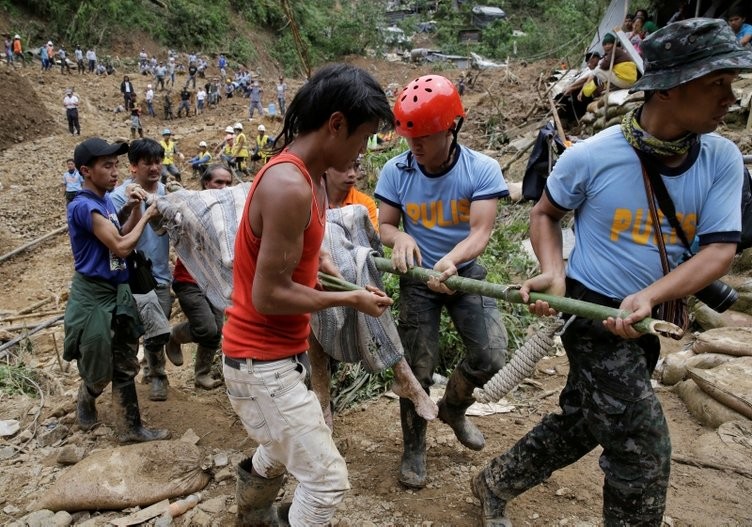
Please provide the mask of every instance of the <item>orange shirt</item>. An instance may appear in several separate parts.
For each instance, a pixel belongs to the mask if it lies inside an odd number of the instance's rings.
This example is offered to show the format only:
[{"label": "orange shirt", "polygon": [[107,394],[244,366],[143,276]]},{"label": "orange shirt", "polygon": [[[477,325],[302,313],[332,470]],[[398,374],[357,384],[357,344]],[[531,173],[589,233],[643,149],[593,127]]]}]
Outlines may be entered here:
[{"label": "orange shirt", "polygon": [[368,210],[369,217],[377,233],[379,232],[378,211],[376,204],[373,198],[353,187],[351,187],[348,193],[342,202],[342,206],[352,205],[357,204],[365,206]]},{"label": "orange shirt", "polygon": [[256,188],[270,166],[285,163],[293,163],[307,179],[314,193],[310,208],[310,221],[304,232],[303,250],[300,261],[292,274],[292,281],[313,288],[317,283],[317,275],[319,268],[319,255],[324,234],[325,210],[316,203],[314,190],[310,175],[301,159],[285,150],[266,164],[256,176],[245,203],[242,219],[235,239],[235,258],[233,266],[233,280],[232,305],[226,310],[227,320],[223,330],[223,354],[235,358],[249,358],[261,360],[276,360],[293,356],[308,349],[308,337],[310,330],[310,313],[291,315],[265,315],[258,312],[253,305],[252,294],[261,239],[253,233],[248,216],[249,208]]}]

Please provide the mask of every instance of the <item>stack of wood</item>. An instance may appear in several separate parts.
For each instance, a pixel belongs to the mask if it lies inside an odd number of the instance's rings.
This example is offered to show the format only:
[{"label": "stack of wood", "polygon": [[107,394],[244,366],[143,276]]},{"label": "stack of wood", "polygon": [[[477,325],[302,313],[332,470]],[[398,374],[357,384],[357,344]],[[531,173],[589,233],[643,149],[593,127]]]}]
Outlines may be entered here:
[{"label": "stack of wood", "polygon": [[628,90],[615,90],[593,101],[587,108],[587,113],[582,117],[581,122],[590,127],[589,133],[594,134],[603,129],[611,126],[620,123],[625,114],[641,105],[644,100],[643,92],[638,92],[630,94]]},{"label": "stack of wood", "polygon": [[715,428],[728,421],[752,420],[752,347],[749,343],[752,339],[752,327],[727,327],[714,329],[696,335],[692,343],[685,349],[667,356],[661,369],[661,379],[664,384],[675,386],[675,391],[685,403],[690,413],[701,423]]}]

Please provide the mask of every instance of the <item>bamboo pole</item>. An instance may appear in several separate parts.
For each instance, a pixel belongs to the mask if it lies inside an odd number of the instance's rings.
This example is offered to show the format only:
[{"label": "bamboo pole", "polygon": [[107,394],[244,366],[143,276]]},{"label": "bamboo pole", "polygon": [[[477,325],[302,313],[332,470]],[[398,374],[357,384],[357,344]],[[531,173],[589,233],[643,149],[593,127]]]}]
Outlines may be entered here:
[{"label": "bamboo pole", "polygon": [[0,263],[14,256],[19,253],[24,251],[32,247],[37,244],[42,242],[58,234],[65,232],[68,228],[66,224],[36,239],[31,241],[12,251],[1,256],[0,257]]},{"label": "bamboo pole", "polygon": [[[26,313],[18,315],[12,315],[0,317],[0,323],[8,323],[12,321],[21,320],[32,318],[36,318],[56,314],[61,314],[65,310],[58,309],[54,310],[41,311],[34,313]],[[0,329],[6,329],[1,327],[0,327]]]},{"label": "bamboo pole", "polygon": [[[50,296],[47,298],[39,301],[18,311],[15,315],[17,317],[21,315],[26,315],[33,312],[36,309],[42,306],[51,301],[56,297]],[[13,317],[7,317],[9,319]]]},{"label": "bamboo pole", "polygon": [[[594,320],[604,320],[609,317],[618,318],[625,318],[629,313],[625,311],[580,300],[539,293],[530,293],[530,302],[541,300],[549,303],[552,308],[558,311]],[[520,291],[513,286],[494,284],[489,282],[456,276],[452,276],[444,282],[448,288],[465,292],[479,294],[513,303],[523,303]],[[645,318],[632,326],[641,333],[660,334],[681,337],[684,332],[677,326],[665,321],[649,318]],[[432,270],[416,267],[402,273],[393,269],[391,260],[384,258],[374,257],[376,268],[380,271],[403,275],[426,283],[432,277],[437,277],[441,274]]]},{"label": "bamboo pole", "polygon": [[0,346],[0,360],[10,353],[6,350],[24,339],[46,328],[56,325],[62,321],[65,315],[61,314],[43,322],[21,335],[1,345]]}]

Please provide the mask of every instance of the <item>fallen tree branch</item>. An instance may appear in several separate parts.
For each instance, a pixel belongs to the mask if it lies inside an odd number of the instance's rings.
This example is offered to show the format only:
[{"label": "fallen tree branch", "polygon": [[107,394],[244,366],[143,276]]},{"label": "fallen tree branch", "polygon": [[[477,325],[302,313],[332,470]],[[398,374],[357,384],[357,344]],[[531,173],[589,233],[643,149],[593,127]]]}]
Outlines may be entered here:
[{"label": "fallen tree branch", "polygon": [[510,168],[512,164],[518,160],[527,152],[532,148],[536,141],[534,138],[529,143],[518,151],[502,168],[502,173],[504,173]]},{"label": "fallen tree branch", "polygon": [[[34,313],[30,313],[18,314],[0,317],[0,323],[7,323],[12,321],[29,319],[31,318],[47,316],[64,313],[64,310],[58,309],[50,310],[42,311]],[[0,327],[0,329],[8,329],[4,328]]]}]

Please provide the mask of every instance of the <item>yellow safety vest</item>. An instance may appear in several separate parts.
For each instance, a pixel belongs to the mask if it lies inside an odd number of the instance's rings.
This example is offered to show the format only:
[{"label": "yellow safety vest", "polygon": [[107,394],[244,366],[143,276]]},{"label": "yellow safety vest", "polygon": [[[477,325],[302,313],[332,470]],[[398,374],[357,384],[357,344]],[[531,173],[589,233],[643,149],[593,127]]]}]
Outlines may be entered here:
[{"label": "yellow safety vest", "polygon": [[235,136],[235,141],[233,149],[233,156],[241,158],[245,158],[249,157],[248,145],[245,134],[241,132]]},{"label": "yellow safety vest", "polygon": [[171,140],[167,142],[165,140],[161,140],[160,143],[164,150],[163,165],[174,165],[175,146],[175,142]]}]

